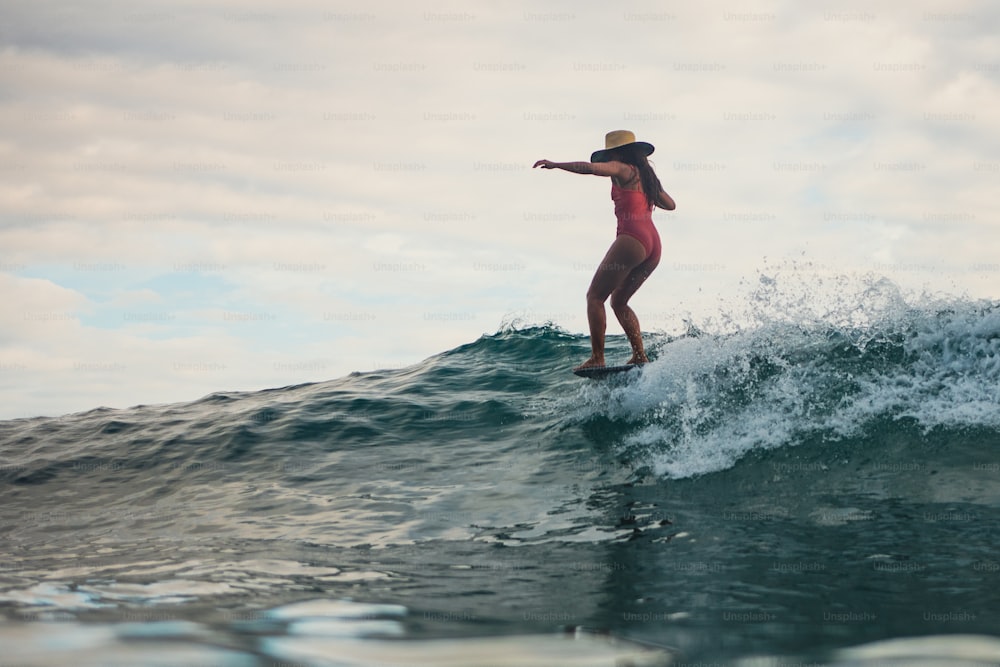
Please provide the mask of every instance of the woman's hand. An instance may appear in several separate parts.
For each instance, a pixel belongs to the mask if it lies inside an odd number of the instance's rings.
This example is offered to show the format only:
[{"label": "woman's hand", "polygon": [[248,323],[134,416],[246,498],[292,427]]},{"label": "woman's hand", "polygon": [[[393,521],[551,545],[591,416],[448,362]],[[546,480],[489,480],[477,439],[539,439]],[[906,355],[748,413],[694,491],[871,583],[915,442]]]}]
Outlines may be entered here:
[{"label": "woman's hand", "polygon": [[552,169],[557,168],[557,163],[551,161],[546,159],[542,159],[537,161],[533,166],[533,168],[541,167],[545,169]]}]

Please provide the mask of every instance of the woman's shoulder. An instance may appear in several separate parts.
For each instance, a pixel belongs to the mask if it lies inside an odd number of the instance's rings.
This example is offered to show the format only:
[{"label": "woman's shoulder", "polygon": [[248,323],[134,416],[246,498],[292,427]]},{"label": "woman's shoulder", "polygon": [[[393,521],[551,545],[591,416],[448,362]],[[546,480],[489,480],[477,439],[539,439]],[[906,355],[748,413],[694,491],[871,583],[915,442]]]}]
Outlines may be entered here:
[{"label": "woman's shoulder", "polygon": [[633,165],[624,162],[616,161],[610,161],[605,164],[615,167],[616,172],[613,179],[620,185],[626,187],[639,179],[639,174],[637,168]]},{"label": "woman's shoulder", "polygon": [[625,189],[636,189],[636,185],[641,185],[641,180],[639,172],[636,166],[624,162],[620,162],[621,168],[620,172],[615,180],[617,185]]}]

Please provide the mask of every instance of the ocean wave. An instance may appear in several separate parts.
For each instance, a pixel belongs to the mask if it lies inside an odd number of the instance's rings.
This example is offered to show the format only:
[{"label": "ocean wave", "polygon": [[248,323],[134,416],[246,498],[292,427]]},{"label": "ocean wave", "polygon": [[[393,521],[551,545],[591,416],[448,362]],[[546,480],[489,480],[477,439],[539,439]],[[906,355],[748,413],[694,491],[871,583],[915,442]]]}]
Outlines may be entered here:
[{"label": "ocean wave", "polygon": [[662,340],[655,346],[657,355],[634,382],[587,386],[577,416],[588,419],[600,416],[624,424],[618,447],[638,465],[644,463],[658,475],[679,479],[729,469],[750,453],[813,442],[836,451],[836,444],[915,427],[917,431],[981,429],[996,433],[1000,426],[1000,307],[997,303],[923,298],[909,301],[888,281],[836,282],[836,297],[824,299],[816,290],[781,291],[773,278],[762,276],[743,313],[730,313],[709,323],[690,325],[687,335]]}]

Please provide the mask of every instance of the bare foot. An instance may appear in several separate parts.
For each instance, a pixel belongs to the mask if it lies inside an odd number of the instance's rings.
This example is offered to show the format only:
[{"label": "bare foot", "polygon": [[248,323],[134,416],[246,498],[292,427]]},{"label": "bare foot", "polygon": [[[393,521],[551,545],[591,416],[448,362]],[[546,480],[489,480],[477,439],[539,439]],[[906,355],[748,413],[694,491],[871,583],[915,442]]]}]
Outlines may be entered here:
[{"label": "bare foot", "polygon": [[635,354],[631,357],[627,363],[629,365],[641,365],[649,362],[648,357],[644,354]]},{"label": "bare foot", "polygon": [[574,370],[578,370],[590,368],[598,368],[603,367],[606,365],[603,358],[596,358],[592,356],[589,360],[574,369]]}]

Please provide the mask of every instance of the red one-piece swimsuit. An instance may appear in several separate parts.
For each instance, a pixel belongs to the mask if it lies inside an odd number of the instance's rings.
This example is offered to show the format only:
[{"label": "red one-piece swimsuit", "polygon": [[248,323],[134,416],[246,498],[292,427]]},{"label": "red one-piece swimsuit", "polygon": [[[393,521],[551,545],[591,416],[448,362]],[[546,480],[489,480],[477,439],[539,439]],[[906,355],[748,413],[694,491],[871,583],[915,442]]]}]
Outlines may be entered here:
[{"label": "red one-piece swimsuit", "polygon": [[648,203],[644,193],[640,190],[631,190],[623,188],[612,182],[611,197],[615,205],[615,213],[617,220],[617,235],[623,234],[636,238],[643,246],[646,251],[646,256],[640,267],[656,266],[659,261],[661,253],[661,240],[652,220],[652,208]]}]

